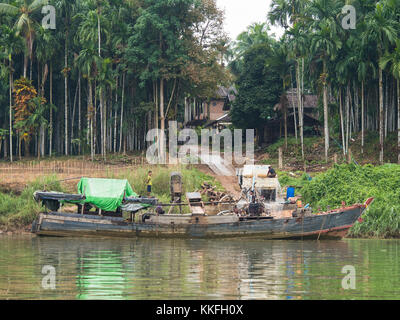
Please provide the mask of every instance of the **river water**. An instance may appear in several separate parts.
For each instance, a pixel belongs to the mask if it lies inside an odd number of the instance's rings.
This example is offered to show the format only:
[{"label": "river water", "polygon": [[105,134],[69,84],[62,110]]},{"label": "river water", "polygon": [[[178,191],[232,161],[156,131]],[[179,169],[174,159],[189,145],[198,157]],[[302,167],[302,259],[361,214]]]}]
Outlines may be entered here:
[{"label": "river water", "polygon": [[[400,241],[389,240],[295,241],[234,240],[177,240],[152,239],[118,240],[58,238],[44,238],[25,236],[0,236],[0,299],[168,299],[208,299],[348,299],[400,299]],[[342,273],[344,266],[353,266],[345,281],[346,274]],[[54,278],[55,289],[48,288]],[[349,279],[355,271],[354,283]],[[347,291],[343,288],[342,283],[347,284]]]}]

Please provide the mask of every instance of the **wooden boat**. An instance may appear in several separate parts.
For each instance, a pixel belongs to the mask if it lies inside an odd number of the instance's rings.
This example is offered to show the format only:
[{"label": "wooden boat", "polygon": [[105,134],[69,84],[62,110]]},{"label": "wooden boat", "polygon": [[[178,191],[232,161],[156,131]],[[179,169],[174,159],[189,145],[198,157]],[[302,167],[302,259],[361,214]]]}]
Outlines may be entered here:
[{"label": "wooden boat", "polygon": [[339,239],[345,237],[348,231],[361,216],[373,199],[369,199],[366,203],[338,209],[333,211],[311,216],[275,219],[270,217],[210,216],[203,214],[171,215],[141,214],[134,222],[121,218],[77,214],[57,213],[41,213],[32,226],[32,232],[38,235],[70,237],[69,236],[127,237],[166,237],[189,238],[232,238],[243,237],[273,239],[297,239],[301,238],[322,239]]},{"label": "wooden boat", "polygon": [[[237,204],[232,204],[232,210],[227,210],[229,215],[207,215],[206,207],[197,194],[187,194],[191,214],[166,214],[159,205],[154,211],[155,206],[143,208],[143,204],[149,205],[152,199],[126,198],[122,205],[117,208],[125,212],[130,210],[131,214],[129,218],[111,216],[107,216],[107,212],[98,211],[97,214],[86,210],[86,204],[82,205],[82,199],[77,195],[68,195],[44,193],[34,195],[51,208],[57,208],[52,201],[71,201],[78,204],[79,210],[75,214],[50,211],[46,213],[41,213],[32,225],[32,232],[40,236],[51,236],[68,237],[72,236],[87,237],[117,237],[128,238],[132,237],[221,238],[235,238],[242,237],[272,239],[336,239],[343,238],[372,202],[372,197],[363,204],[358,204],[319,214],[313,214],[308,210],[297,208],[293,210],[293,206],[288,205],[285,209],[293,212],[291,216],[281,217],[274,215],[243,215],[237,212]],[[179,204],[171,204],[170,206],[179,206]]]}]

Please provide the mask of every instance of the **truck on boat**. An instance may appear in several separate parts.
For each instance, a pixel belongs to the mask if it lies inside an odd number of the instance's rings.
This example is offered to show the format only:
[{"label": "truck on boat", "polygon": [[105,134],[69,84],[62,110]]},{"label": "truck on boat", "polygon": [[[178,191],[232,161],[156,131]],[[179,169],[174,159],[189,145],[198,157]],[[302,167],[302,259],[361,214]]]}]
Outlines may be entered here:
[{"label": "truck on boat", "polygon": [[[242,190],[242,195],[239,201],[227,203],[205,203],[200,193],[186,193],[186,203],[181,202],[183,190],[179,173],[172,173],[171,178],[171,204],[161,204],[157,199],[140,197],[135,193],[127,180],[99,179],[84,178],[78,183],[78,194],[68,194],[55,192],[37,191],[34,195],[35,200],[42,203],[45,209],[32,224],[32,232],[40,236],[68,237],[72,236],[87,237],[111,237],[134,238],[138,237],[183,238],[236,238],[241,237],[271,239],[339,239],[345,236],[350,229],[373,201],[372,197],[364,203],[346,206],[326,212],[312,213],[311,209],[303,207],[297,203],[283,197],[278,178],[267,177],[268,166],[246,166],[237,172],[238,180]],[[78,207],[75,213],[60,212],[60,208],[66,204],[73,204]]]}]

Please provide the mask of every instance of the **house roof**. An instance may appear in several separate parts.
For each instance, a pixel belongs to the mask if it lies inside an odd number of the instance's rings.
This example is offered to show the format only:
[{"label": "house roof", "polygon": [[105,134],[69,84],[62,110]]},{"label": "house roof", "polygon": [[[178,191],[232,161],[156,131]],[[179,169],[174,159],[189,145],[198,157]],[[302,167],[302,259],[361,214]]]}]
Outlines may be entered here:
[{"label": "house roof", "polygon": [[216,120],[212,121],[210,121],[205,125],[205,129],[206,128],[210,127],[217,123],[226,124],[231,123],[232,121],[230,117],[229,113],[226,114]]},{"label": "house roof", "polygon": [[221,117],[215,120],[218,121],[226,121],[230,122],[231,120],[229,115],[228,113],[226,114]]},{"label": "house roof", "polygon": [[236,96],[238,93],[235,87],[233,85],[228,88],[221,86],[219,86],[217,91],[216,92],[216,97],[219,98],[228,98],[229,101],[232,102],[236,99]]},{"label": "house roof", "polygon": [[[318,107],[318,96],[316,95],[305,94],[304,96],[303,94],[304,102],[304,108],[307,109],[317,109]],[[298,108],[298,104],[297,89],[295,89],[287,91],[286,96],[287,100],[286,102],[288,106],[289,109],[293,109],[293,105],[297,110]],[[277,104],[276,104],[274,108],[274,111],[280,111],[282,110],[282,106],[281,102]]]}]

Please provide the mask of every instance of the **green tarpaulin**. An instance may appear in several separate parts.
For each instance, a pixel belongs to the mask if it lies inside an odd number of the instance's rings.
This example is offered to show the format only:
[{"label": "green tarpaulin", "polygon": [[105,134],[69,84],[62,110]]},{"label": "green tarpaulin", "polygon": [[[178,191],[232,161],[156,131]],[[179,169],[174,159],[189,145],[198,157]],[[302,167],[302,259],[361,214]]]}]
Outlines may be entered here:
[{"label": "green tarpaulin", "polygon": [[133,190],[131,186],[127,180],[99,179],[82,178],[78,184],[78,192],[86,197],[84,203],[90,203],[102,210],[111,212],[117,210],[117,208],[121,206],[124,196],[129,197],[136,197],[138,196]]}]

